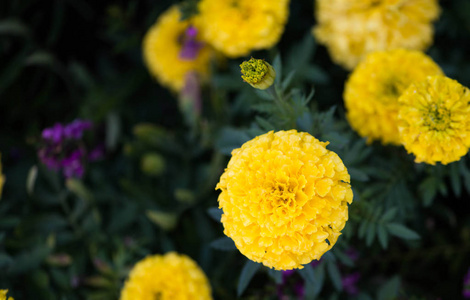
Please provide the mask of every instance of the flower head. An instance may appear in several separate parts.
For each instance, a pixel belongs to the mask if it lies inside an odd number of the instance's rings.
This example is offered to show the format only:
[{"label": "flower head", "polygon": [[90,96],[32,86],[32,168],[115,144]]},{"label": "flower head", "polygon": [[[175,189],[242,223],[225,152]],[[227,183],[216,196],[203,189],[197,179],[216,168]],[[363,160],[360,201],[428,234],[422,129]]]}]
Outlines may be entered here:
[{"label": "flower head", "polygon": [[185,255],[172,252],[164,255],[157,255],[149,256],[137,263],[131,271],[128,279],[125,283],[120,296],[120,300],[138,300],[159,299],[163,300],[194,299],[202,300],[207,299],[212,299],[211,294],[211,289],[208,280],[203,272],[199,267],[192,259]]},{"label": "flower head", "polygon": [[458,160],[467,153],[470,146],[470,105],[470,91],[456,81],[444,76],[430,76],[424,80],[411,84],[399,99],[400,107],[398,115],[400,138],[406,150],[416,156],[415,162],[423,162],[434,165],[437,161],[446,164]]},{"label": "flower head", "polygon": [[431,75],[439,75],[443,74],[440,68],[431,58],[419,51],[400,49],[381,51],[368,54],[364,60],[355,68],[345,85],[344,99],[347,112],[346,116],[352,128],[362,137],[367,137],[369,143],[375,140],[379,140],[384,144],[400,145],[400,141],[397,124],[398,106],[398,98],[412,82],[422,80]]},{"label": "flower head", "polygon": [[361,61],[365,54],[373,51],[400,48],[424,50],[432,43],[433,29],[431,22],[438,17],[440,10],[437,0],[410,0],[406,1],[398,0],[316,0],[316,12],[317,24],[313,32],[319,42],[326,45],[333,60],[348,69],[352,69],[355,65]]},{"label": "flower head", "polygon": [[266,0],[240,0],[236,1],[230,0],[201,0],[199,3],[200,19],[199,19],[204,38],[209,43],[222,53],[232,58],[247,55],[253,50],[267,49],[277,43],[284,30],[284,27],[287,20],[289,0],[280,0],[276,1]]},{"label": "flower head", "polygon": [[222,191],[218,198],[219,206],[223,210],[222,221],[225,234],[233,239],[240,252],[252,260],[278,270],[285,270],[299,268],[315,259],[318,259],[335,244],[348,218],[348,203],[352,202],[353,194],[349,183],[350,179],[348,172],[338,155],[324,147],[329,143],[320,142],[308,133],[300,133],[295,130],[290,131],[268,132],[247,142],[240,148],[232,151],[232,157],[216,188]]},{"label": "flower head", "polygon": [[197,72],[200,77],[204,80],[209,76],[209,62],[213,51],[199,38],[199,30],[195,23],[194,19],[186,20],[182,21],[180,12],[178,6],[174,5],[160,16],[154,25],[149,29],[144,38],[143,43],[143,56],[150,73],[163,85],[175,91],[180,91],[184,85],[186,72]]},{"label": "flower head", "polygon": [[[8,290],[0,290],[0,300],[7,300],[7,297],[6,297]],[[11,297],[8,297],[8,300],[15,300]]]},{"label": "flower head", "polygon": [[83,177],[85,170],[83,164],[87,161],[91,161],[99,159],[104,155],[104,145],[100,144],[91,151],[88,156],[84,145],[83,136],[84,132],[93,128],[93,124],[91,121],[78,119],[67,125],[56,123],[53,127],[47,128],[42,131],[42,145],[38,151],[38,158],[50,169],[57,171],[62,169],[63,173],[66,178],[75,177],[79,178]]},{"label": "flower head", "polygon": [[274,68],[268,63],[261,59],[256,59],[252,58],[248,61],[244,61],[240,66],[243,80],[248,83],[255,88],[264,90],[271,86],[274,82],[276,74]]}]

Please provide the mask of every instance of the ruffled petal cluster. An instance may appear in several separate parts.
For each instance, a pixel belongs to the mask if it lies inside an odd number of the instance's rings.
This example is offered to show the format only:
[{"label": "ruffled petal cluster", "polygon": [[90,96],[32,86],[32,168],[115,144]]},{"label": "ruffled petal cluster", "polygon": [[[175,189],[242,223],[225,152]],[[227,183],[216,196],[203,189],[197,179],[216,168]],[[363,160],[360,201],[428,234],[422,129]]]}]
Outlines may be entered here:
[{"label": "ruffled petal cluster", "polygon": [[456,81],[444,76],[431,76],[426,79],[412,84],[399,99],[400,107],[398,117],[400,138],[406,150],[416,156],[416,162],[424,162],[433,165],[437,162],[445,164],[458,160],[468,152],[470,145],[470,90]]},{"label": "ruffled petal cluster", "polygon": [[309,134],[290,130],[291,131],[268,132],[247,142],[240,148],[232,151],[232,157],[216,188],[221,190],[218,200],[219,206],[223,211],[222,220],[225,234],[232,238],[240,252],[252,260],[278,270],[286,270],[299,268],[315,259],[318,259],[335,244],[348,218],[348,204],[352,203],[353,195],[349,182],[350,177],[345,166],[337,154],[326,149],[327,143],[319,141]]},{"label": "ruffled petal cluster", "polygon": [[203,31],[204,39],[218,50],[227,56],[233,58],[247,55],[253,50],[268,49],[278,42],[283,32],[288,17],[289,9],[288,11],[289,0],[240,0],[236,1],[230,0],[201,0],[199,6],[201,27]]},{"label": "ruffled petal cluster", "polygon": [[151,299],[168,300],[201,300],[212,299],[210,285],[204,273],[194,261],[186,255],[171,252],[164,255],[157,255],[149,256],[137,263],[131,271],[128,279],[125,283],[121,293],[120,300],[147,300]]},{"label": "ruffled petal cluster", "polygon": [[181,15],[178,7],[174,5],[161,15],[153,26],[149,29],[144,38],[143,43],[143,54],[145,62],[150,72],[162,85],[170,88],[175,91],[179,91],[184,87],[185,77],[188,72],[197,72],[203,81],[208,79],[210,67],[210,59],[212,55],[212,51],[209,46],[200,40],[199,28],[193,27],[196,22],[195,20],[190,20],[180,21]]},{"label": "ruffled petal cluster", "polygon": [[377,139],[384,144],[401,145],[397,123],[398,107],[398,98],[412,82],[423,80],[428,76],[443,74],[441,69],[430,57],[419,51],[399,49],[385,51],[379,51],[371,53],[355,68],[345,85],[344,95],[345,106],[347,111],[346,116],[352,128],[362,137],[367,137],[369,143]]},{"label": "ruffled petal cluster", "polygon": [[348,69],[354,68],[366,54],[373,51],[400,48],[424,50],[432,43],[433,35],[433,29],[432,22],[438,17],[440,10],[437,0],[316,0],[316,18],[318,23],[313,32],[318,41],[327,47],[333,60]]}]

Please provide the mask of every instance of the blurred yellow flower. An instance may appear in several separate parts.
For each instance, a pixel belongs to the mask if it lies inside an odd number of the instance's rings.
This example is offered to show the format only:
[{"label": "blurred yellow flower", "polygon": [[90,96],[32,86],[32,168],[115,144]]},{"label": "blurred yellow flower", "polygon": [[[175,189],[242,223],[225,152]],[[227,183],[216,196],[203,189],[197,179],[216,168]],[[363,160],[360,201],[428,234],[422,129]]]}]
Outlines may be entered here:
[{"label": "blurred yellow flower", "polygon": [[210,44],[227,56],[233,58],[247,55],[253,50],[267,49],[277,43],[284,30],[285,23],[287,22],[289,0],[240,0],[236,1],[232,0],[201,0],[199,4],[200,18],[199,19],[204,38]]},{"label": "blurred yellow flower", "polygon": [[188,72],[195,71],[200,76],[203,81],[209,77],[210,61],[213,51],[200,38],[199,30],[195,24],[197,23],[195,19],[180,21],[181,14],[177,6],[174,5],[161,15],[153,26],[149,29],[144,38],[143,43],[143,52],[144,60],[151,74],[156,77],[161,84],[175,91],[179,91],[183,88],[185,81],[185,76]]},{"label": "blurred yellow flower", "polygon": [[170,300],[183,300],[192,299],[199,300],[212,299],[210,285],[204,273],[196,263],[186,255],[171,252],[164,255],[157,255],[149,256],[137,263],[131,271],[128,279],[125,283],[121,293],[120,300],[147,300],[151,299]]},{"label": "blurred yellow flower", "polygon": [[1,198],[3,187],[5,180],[5,178],[3,174],[2,173],[1,155],[0,153],[0,198]]},{"label": "blurred yellow flower", "polygon": [[423,80],[428,76],[443,74],[440,68],[430,57],[419,51],[399,49],[370,53],[355,69],[351,74],[345,85],[344,95],[345,106],[347,111],[346,116],[352,128],[362,137],[367,137],[369,143],[375,140],[379,140],[384,144],[401,145],[397,125],[398,105],[398,98],[412,82]]},{"label": "blurred yellow flower", "polygon": [[406,150],[416,156],[415,162],[423,162],[434,165],[437,161],[445,164],[459,160],[462,156],[466,155],[470,146],[470,90],[456,81],[444,76],[431,76],[424,80],[413,83],[403,94],[399,99],[400,107],[398,117],[400,138]]},{"label": "blurred yellow flower", "polygon": [[[0,290],[0,300],[7,300],[6,296],[8,291],[9,290]],[[8,297],[8,300],[15,300],[11,297]]]},{"label": "blurred yellow flower", "polygon": [[348,204],[352,202],[353,194],[349,183],[350,177],[345,166],[337,154],[325,148],[328,143],[319,141],[309,134],[290,130],[291,131],[268,132],[247,142],[240,148],[232,151],[232,157],[216,188],[222,191],[218,198],[219,206],[223,210],[222,221],[225,234],[232,238],[240,252],[252,260],[278,270],[285,270],[299,268],[315,259],[318,259],[335,244],[348,218]]},{"label": "blurred yellow flower", "polygon": [[424,50],[432,43],[433,35],[432,21],[436,20],[440,12],[438,0],[316,0],[316,17],[318,24],[314,27],[313,32],[318,41],[327,47],[332,58],[335,62],[350,70],[359,63],[366,54],[373,51],[400,48]]}]

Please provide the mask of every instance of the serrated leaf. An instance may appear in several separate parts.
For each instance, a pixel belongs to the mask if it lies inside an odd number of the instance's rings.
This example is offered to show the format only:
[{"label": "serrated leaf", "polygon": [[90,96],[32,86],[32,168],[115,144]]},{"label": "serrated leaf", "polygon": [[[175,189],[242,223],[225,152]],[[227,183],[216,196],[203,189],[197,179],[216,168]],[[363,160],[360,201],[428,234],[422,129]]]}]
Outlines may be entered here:
[{"label": "serrated leaf", "polygon": [[207,212],[211,218],[218,222],[221,222],[221,217],[223,213],[223,210],[219,208],[215,207],[212,207],[208,209],[207,208]]},{"label": "serrated leaf", "polygon": [[305,265],[304,264],[304,268],[297,271],[300,276],[304,279],[306,283],[311,284],[315,284],[315,275],[313,267],[309,264]]},{"label": "serrated leaf", "polygon": [[292,70],[286,77],[283,81],[281,87],[283,91],[287,90],[287,89],[291,83],[296,73],[296,70]]},{"label": "serrated leaf", "polygon": [[415,239],[420,239],[420,236],[414,231],[409,229],[403,225],[402,224],[394,223],[390,223],[386,225],[386,226],[390,234],[400,237],[404,239],[414,240]]},{"label": "serrated leaf", "polygon": [[381,287],[378,292],[377,297],[378,300],[391,300],[395,299],[398,295],[401,283],[400,282],[400,277],[396,276],[392,278]]},{"label": "serrated leaf", "polygon": [[243,293],[253,277],[256,273],[260,267],[261,265],[250,260],[248,260],[246,264],[244,266],[241,273],[238,284],[237,289],[237,294],[239,298]]},{"label": "serrated leaf", "polygon": [[339,271],[338,266],[333,262],[329,262],[327,265],[327,270],[330,278],[334,286],[337,291],[341,291],[343,287],[342,286],[342,282],[341,275]]},{"label": "serrated leaf", "polygon": [[213,248],[224,251],[232,251],[237,249],[233,240],[228,237],[222,237],[211,242],[210,245]]}]

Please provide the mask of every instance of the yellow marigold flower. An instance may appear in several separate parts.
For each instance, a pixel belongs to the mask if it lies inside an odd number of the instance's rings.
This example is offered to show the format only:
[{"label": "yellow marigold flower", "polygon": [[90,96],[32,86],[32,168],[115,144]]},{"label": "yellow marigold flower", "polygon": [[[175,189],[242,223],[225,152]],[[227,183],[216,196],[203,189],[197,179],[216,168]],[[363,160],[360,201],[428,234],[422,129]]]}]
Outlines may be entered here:
[{"label": "yellow marigold flower", "polygon": [[137,263],[131,271],[121,293],[120,300],[147,300],[151,299],[170,300],[181,300],[194,299],[199,300],[212,299],[210,285],[204,273],[196,263],[186,255],[171,252],[164,255],[157,255],[149,256]]},{"label": "yellow marigold flower", "polygon": [[288,10],[289,0],[279,0],[275,1],[269,0],[240,0],[236,1],[230,0],[201,0],[199,4],[200,18],[204,39],[221,52],[227,56],[233,58],[247,55],[253,50],[267,49],[277,43],[284,30],[284,27],[288,17]]},{"label": "yellow marigold flower", "polygon": [[[9,290],[0,290],[0,300],[7,300],[6,296],[8,291]],[[8,300],[15,300],[11,297],[8,297]]]},{"label": "yellow marigold flower", "polygon": [[309,134],[290,130],[291,131],[268,132],[247,142],[240,148],[232,151],[232,157],[216,188],[222,191],[218,198],[219,206],[223,210],[222,221],[225,234],[232,238],[240,252],[252,260],[278,270],[285,270],[299,268],[315,259],[318,259],[335,244],[348,218],[348,203],[352,202],[353,194],[349,183],[350,177],[345,166],[337,154],[326,149],[327,142],[321,142]]},{"label": "yellow marigold flower", "polygon": [[179,91],[183,88],[186,74],[191,71],[195,71],[201,76],[202,80],[207,80],[210,66],[209,64],[212,52],[208,45],[204,44],[200,39],[198,29],[193,25],[197,22],[194,19],[190,20],[180,21],[181,14],[177,6],[174,5],[161,15],[153,26],[149,29],[144,38],[143,43],[143,54],[145,62],[150,72],[162,85],[170,88],[175,91]]},{"label": "yellow marigold flower", "polygon": [[348,69],[354,68],[366,54],[373,51],[400,48],[424,50],[432,43],[433,35],[433,27],[431,23],[438,17],[440,10],[437,0],[316,0],[316,16],[318,24],[314,27],[313,32],[318,41],[327,47],[333,60]]},{"label": "yellow marigold flower", "polygon": [[416,162],[423,162],[434,165],[437,161],[446,164],[458,160],[467,153],[470,146],[470,90],[456,81],[444,76],[430,76],[425,80],[413,83],[403,94],[399,99],[400,107],[398,116],[400,137],[406,150],[416,156]]},{"label": "yellow marigold flower", "polygon": [[243,80],[251,85],[252,87],[263,90],[269,88],[274,82],[276,74],[274,68],[268,63],[261,59],[256,59],[252,58],[248,61],[244,61],[240,66]]},{"label": "yellow marigold flower", "polygon": [[443,74],[440,68],[431,58],[419,51],[397,49],[386,51],[380,51],[369,54],[354,70],[345,85],[344,99],[347,112],[346,116],[352,128],[362,137],[367,137],[369,143],[375,140],[379,140],[384,144],[401,145],[397,126],[398,98],[412,82],[422,80],[431,75],[439,75]]}]

